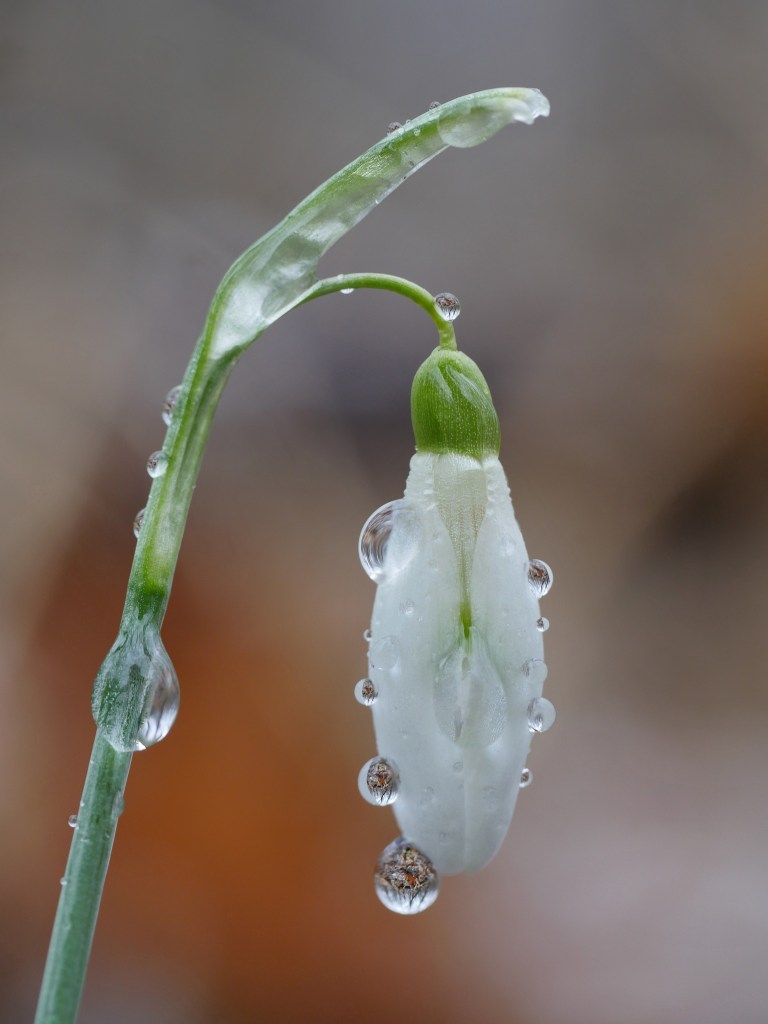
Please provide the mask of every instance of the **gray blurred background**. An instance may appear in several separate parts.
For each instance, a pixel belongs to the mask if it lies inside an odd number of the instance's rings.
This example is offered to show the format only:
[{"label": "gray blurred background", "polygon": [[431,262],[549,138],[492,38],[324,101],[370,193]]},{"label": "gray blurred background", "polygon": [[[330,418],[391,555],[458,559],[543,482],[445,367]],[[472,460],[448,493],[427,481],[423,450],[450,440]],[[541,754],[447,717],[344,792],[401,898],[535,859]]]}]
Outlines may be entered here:
[{"label": "gray blurred background", "polygon": [[531,752],[534,785],[522,795],[504,850],[483,874],[447,879],[436,907],[416,920],[389,916],[372,894],[371,865],[397,829],[390,813],[365,806],[355,790],[358,766],[374,752],[370,716],[354,702],[373,588],[356,563],[357,530],[371,510],[401,493],[410,455],[409,380],[435,340],[421,311],[383,292],[322,299],[275,326],[241,362],[223,399],[195,497],[164,634],[182,682],[182,712],[169,740],[134,760],[82,1011],[83,1024],[391,1021],[496,1024],[760,1024],[768,1015],[768,856],[766,728],[768,441],[768,3],[675,0],[478,0],[474,4],[140,0],[123,3],[2,0],[0,28],[1,163],[0,588],[0,1020],[30,1020],[92,736],[89,685],[116,631],[134,543],[130,525],[148,490],[144,459],[162,443],[161,398],[181,377],[215,287],[232,259],[326,177],[429,102],[496,85],[539,86],[553,102],[550,120],[508,130],[477,149],[448,152],[403,186],[322,261],[322,273],[378,269],[460,296],[459,341],[487,373],[502,421],[502,455],[530,552],[554,565],[556,584],[546,600],[548,691],[559,721]]}]

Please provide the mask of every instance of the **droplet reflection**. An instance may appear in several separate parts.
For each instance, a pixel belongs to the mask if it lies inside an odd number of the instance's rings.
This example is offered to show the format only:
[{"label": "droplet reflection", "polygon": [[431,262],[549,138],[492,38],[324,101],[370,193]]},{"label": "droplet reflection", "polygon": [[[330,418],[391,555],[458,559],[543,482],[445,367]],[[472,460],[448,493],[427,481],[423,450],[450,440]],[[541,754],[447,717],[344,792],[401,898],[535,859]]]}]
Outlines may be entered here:
[{"label": "droplet reflection", "polygon": [[429,908],[435,901],[439,892],[439,877],[431,861],[416,847],[407,841],[403,836],[384,848],[375,870],[374,881],[376,894],[386,908],[396,913],[407,915],[419,913]]}]

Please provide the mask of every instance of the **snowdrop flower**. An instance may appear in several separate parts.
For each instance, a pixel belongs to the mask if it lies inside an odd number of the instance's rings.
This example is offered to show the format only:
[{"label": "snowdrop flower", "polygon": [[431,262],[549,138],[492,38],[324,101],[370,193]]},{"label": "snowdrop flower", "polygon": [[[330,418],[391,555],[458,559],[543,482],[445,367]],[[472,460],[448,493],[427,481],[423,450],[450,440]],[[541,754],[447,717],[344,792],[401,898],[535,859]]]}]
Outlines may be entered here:
[{"label": "snowdrop flower", "polygon": [[[554,707],[540,696],[546,672],[538,598],[548,591],[552,574],[544,562],[530,562],[512,507],[508,485],[498,457],[500,428],[487,384],[475,363],[459,351],[437,348],[417,372],[412,391],[412,413],[416,445],[403,498],[374,513],[361,534],[361,560],[377,585],[370,635],[368,699],[362,702],[371,705],[379,755],[361,771],[360,790],[371,802],[392,804],[410,856],[420,853],[440,874],[480,870],[495,856],[508,829],[520,786],[530,781],[526,761],[533,733],[545,730],[554,719]],[[393,909],[411,914],[433,901],[409,886],[407,865],[402,858],[391,868],[398,844],[386,848],[375,881],[382,900]],[[380,765],[389,765],[394,778]]]}]

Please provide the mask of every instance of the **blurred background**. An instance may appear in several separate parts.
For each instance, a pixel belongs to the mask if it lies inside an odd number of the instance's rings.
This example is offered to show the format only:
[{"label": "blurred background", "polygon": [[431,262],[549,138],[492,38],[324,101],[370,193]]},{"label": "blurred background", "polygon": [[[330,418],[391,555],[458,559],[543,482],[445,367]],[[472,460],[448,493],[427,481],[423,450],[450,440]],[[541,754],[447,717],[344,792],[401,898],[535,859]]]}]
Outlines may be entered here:
[{"label": "blurred background", "polygon": [[501,855],[480,875],[447,879],[435,908],[412,920],[389,915],[372,893],[372,864],[397,831],[391,812],[364,805],[356,790],[357,768],[375,752],[369,714],[353,700],[374,588],[357,564],[357,532],[371,510],[402,493],[410,452],[409,380],[436,340],[426,316],[384,292],[325,298],[277,323],[241,362],[222,401],[196,493],[163,636],[182,683],[182,712],[168,741],[134,760],[84,998],[82,1024],[399,1021],[495,1024],[758,1024],[768,1016],[767,719],[768,434],[768,5],[759,0],[478,0],[474,3],[206,0],[113,3],[4,0],[0,42],[1,173],[0,578],[0,1020],[30,1021],[92,738],[90,683],[116,632],[134,545],[130,524],[147,497],[146,455],[163,443],[162,396],[180,380],[216,285],[232,260],[321,181],[430,102],[497,85],[539,86],[552,100],[551,119],[505,131],[480,148],[446,153],[395,193],[321,262],[323,274],[365,269],[396,273],[460,297],[459,341],[486,371],[502,421],[502,456],[530,553],[553,565],[556,585],[543,604],[555,729],[533,744],[532,774]]}]

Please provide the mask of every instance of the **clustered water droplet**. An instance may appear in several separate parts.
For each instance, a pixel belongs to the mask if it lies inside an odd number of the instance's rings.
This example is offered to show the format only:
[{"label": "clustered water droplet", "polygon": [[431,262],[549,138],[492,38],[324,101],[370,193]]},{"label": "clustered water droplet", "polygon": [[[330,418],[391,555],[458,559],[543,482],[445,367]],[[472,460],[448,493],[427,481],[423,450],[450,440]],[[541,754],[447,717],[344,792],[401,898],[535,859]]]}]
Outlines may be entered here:
[{"label": "clustered water droplet", "polygon": [[431,861],[416,847],[401,836],[383,850],[375,870],[374,881],[376,894],[386,908],[397,913],[407,915],[419,913],[429,908],[435,901],[439,892],[439,876]]},{"label": "clustered water droplet", "polygon": [[146,468],[149,476],[154,479],[163,475],[167,469],[168,457],[161,449],[152,453],[147,460]]},{"label": "clustered water droplet", "polygon": [[380,806],[387,806],[391,804],[397,799],[399,791],[399,776],[396,766],[391,761],[377,756],[364,764],[359,774],[358,785],[361,795],[370,803]]},{"label": "clustered water droplet", "polygon": [[77,814],[71,814],[68,818],[68,826],[73,829],[76,828],[78,822],[78,818]]},{"label": "clustered water droplet", "polygon": [[528,562],[527,571],[527,575],[529,584],[536,597],[540,599],[546,595],[551,588],[553,581],[553,572],[547,563],[538,559],[533,559]]},{"label": "clustered water droplet", "polygon": [[545,632],[549,629],[550,625],[549,619],[545,617],[540,617],[536,623],[536,627],[539,632]]},{"label": "clustered water droplet", "polygon": [[137,539],[139,537],[145,516],[146,509],[141,509],[136,515],[133,521],[132,527],[134,535]]},{"label": "clustered water droplet", "polygon": [[555,707],[550,701],[542,697],[532,699],[528,706],[528,728],[533,733],[542,733],[548,730],[554,723],[556,716]]},{"label": "clustered water droplet", "polygon": [[163,648],[154,659],[151,670],[152,676],[143,718],[135,745],[137,751],[144,750],[165,738],[176,720],[180,701],[180,688],[175,669]]},{"label": "clustered water droplet", "polygon": [[365,706],[371,706],[376,700],[378,696],[378,691],[373,681],[369,678],[363,678],[356,683],[354,691],[355,697],[359,703]]},{"label": "clustered water droplet", "polygon": [[519,783],[519,788],[524,788],[528,787],[531,783],[533,779],[533,775],[530,769],[527,768],[527,767],[522,770]]},{"label": "clustered water droplet", "polygon": [[398,121],[393,121],[388,124],[386,131],[386,134],[389,135],[393,133],[402,127],[402,123]]},{"label": "clustered water droplet", "polygon": [[174,409],[177,403],[182,390],[182,385],[177,385],[169,390],[165,397],[162,408],[162,419],[166,425],[170,425],[173,415]]},{"label": "clustered water droplet", "polygon": [[453,321],[457,319],[461,312],[461,306],[457,296],[446,292],[438,294],[435,298],[435,304],[442,318],[447,321]]}]

